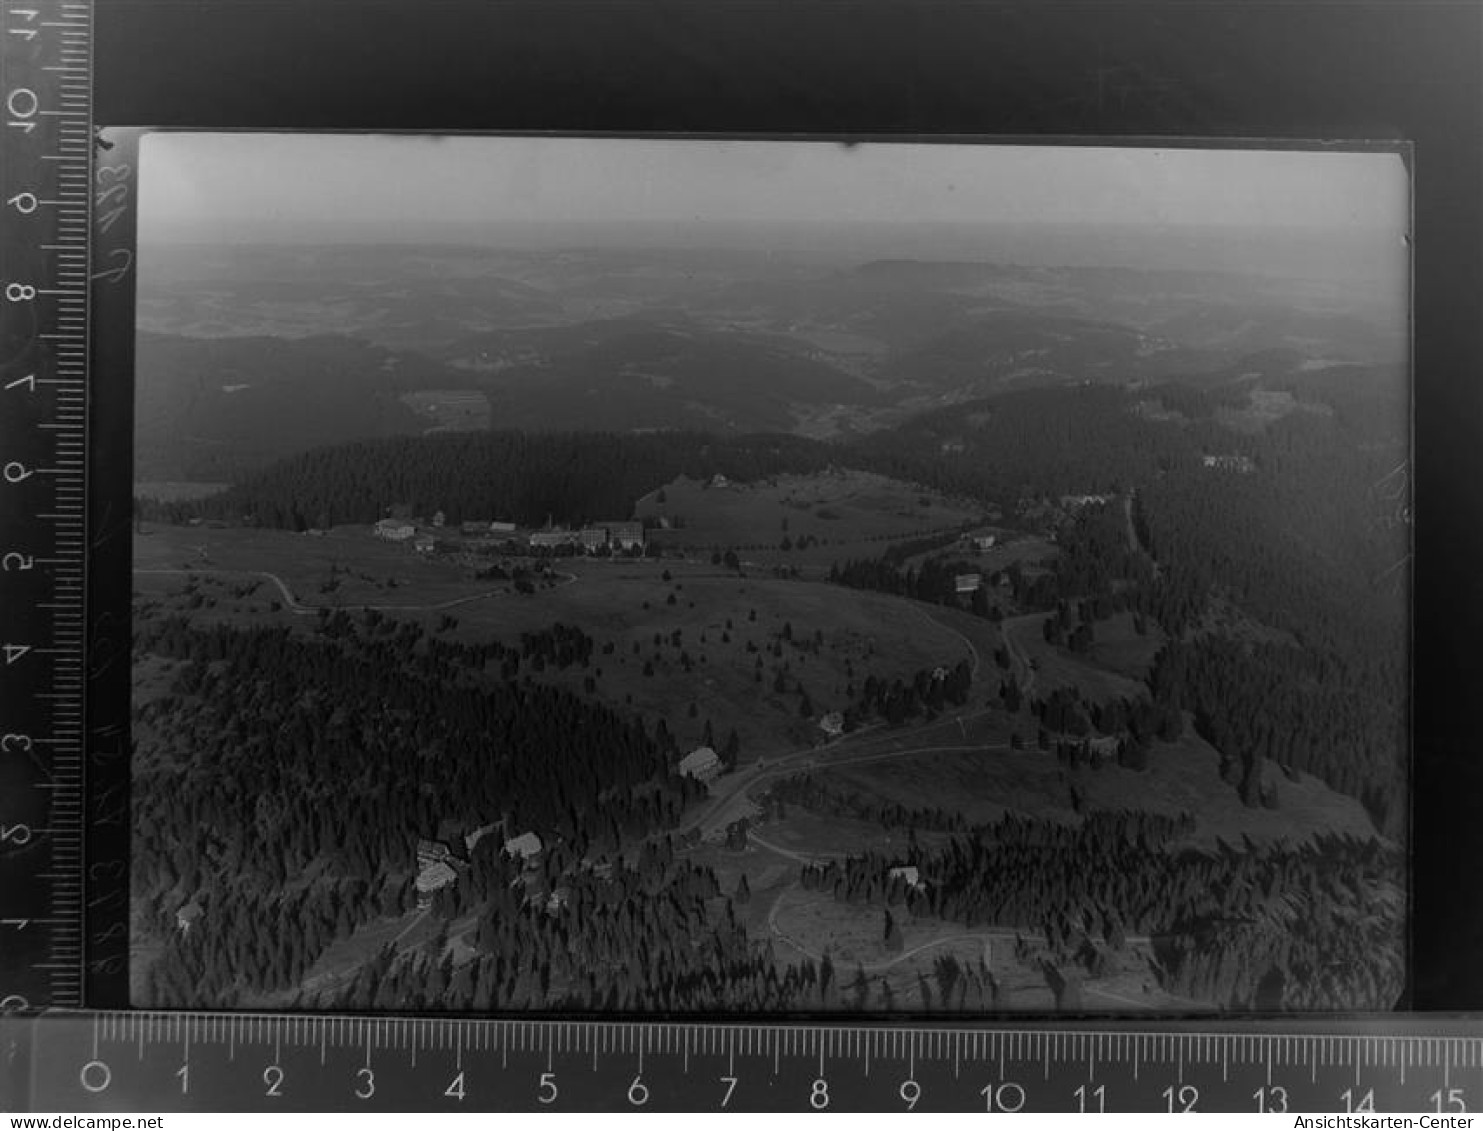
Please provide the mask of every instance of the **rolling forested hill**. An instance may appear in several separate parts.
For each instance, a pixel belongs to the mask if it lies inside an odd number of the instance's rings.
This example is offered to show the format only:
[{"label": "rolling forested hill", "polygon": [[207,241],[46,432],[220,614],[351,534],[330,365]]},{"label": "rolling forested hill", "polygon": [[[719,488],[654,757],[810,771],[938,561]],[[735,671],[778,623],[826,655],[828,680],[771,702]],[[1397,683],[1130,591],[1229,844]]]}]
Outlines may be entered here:
[{"label": "rolling forested hill", "polygon": [[359,438],[420,432],[426,424],[399,399],[405,393],[440,385],[440,365],[425,358],[399,354],[348,337],[329,335],[294,339],[263,337],[221,339],[183,337],[143,332],[137,336],[136,480],[232,480],[250,469],[305,449]]}]

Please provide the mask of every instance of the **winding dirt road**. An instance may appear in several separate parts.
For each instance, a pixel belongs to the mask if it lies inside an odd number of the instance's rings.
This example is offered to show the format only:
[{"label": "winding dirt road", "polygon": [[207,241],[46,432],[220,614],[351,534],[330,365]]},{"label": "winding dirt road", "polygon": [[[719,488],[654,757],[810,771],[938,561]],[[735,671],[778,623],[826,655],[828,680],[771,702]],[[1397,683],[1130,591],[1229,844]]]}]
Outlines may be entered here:
[{"label": "winding dirt road", "polygon": [[[938,753],[961,752],[1003,753],[1011,751],[1007,744],[939,744],[904,747],[898,746],[892,749],[839,750],[829,747],[809,747],[768,760],[764,766],[753,766],[715,779],[710,786],[713,792],[722,791],[705,809],[675,829],[678,836],[700,826],[703,835],[722,827],[741,817],[750,805],[750,791],[765,782],[806,769],[823,770],[858,764]],[[995,712],[992,708],[945,718],[925,729],[952,726],[964,727],[967,722]],[[851,739],[881,728],[885,724],[874,724],[853,733]],[[895,737],[881,736],[870,742],[900,742]]]},{"label": "winding dirt road", "polygon": [[980,665],[981,657],[972,640],[962,633],[934,617],[928,609],[923,608],[919,605],[914,605],[916,612],[925,620],[934,626],[950,633],[962,641],[967,648],[972,658],[971,671],[971,678],[977,680]]}]

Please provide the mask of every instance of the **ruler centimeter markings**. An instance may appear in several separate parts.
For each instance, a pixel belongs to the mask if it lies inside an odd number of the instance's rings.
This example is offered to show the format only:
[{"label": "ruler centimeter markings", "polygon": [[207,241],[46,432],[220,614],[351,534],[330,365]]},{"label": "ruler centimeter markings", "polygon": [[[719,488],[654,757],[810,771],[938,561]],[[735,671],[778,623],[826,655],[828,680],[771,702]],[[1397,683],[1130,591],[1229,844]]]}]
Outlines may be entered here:
[{"label": "ruler centimeter markings", "polygon": [[1475,1019],[1378,1016],[1362,1021],[1230,1021],[1181,1027],[1142,1022],[1048,1022],[1025,1027],[740,1022],[602,1021],[63,1011],[8,1023],[13,1033],[24,1024],[31,1055],[26,1095],[35,1110],[469,1110],[746,1110],[1032,1112],[1416,1112],[1463,1116],[1483,1104],[1483,1026]]},{"label": "ruler centimeter markings", "polygon": [[84,1002],[84,755],[87,400],[90,288],[89,264],[92,173],[91,63],[92,4],[81,0],[0,0],[0,370],[0,1015]]}]

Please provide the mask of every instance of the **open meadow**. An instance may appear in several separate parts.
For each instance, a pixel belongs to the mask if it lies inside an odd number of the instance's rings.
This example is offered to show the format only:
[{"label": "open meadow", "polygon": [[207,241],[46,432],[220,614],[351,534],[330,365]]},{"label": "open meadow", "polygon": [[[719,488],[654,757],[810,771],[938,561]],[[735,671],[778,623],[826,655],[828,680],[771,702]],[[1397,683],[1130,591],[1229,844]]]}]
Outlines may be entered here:
[{"label": "open meadow", "polygon": [[[1136,670],[1136,663],[1146,652],[1134,644],[1119,642],[1108,649],[1113,663],[1108,665],[1075,655],[1046,641],[1043,634],[1043,626],[1048,614],[1034,613],[1004,619],[1004,635],[1011,654],[1031,668],[1037,693],[1043,696],[1060,687],[1076,687],[1086,701],[1103,702],[1119,699],[1135,700],[1146,693],[1146,686],[1138,680],[1119,673],[1117,669]],[[1100,622],[1095,629],[1100,633],[1103,627]]]},{"label": "open meadow", "polygon": [[1053,754],[1035,749],[1033,739],[1026,750],[943,751],[826,768],[828,782],[869,802],[959,812],[971,823],[991,823],[1007,813],[1074,824],[1089,812],[1126,810],[1194,817],[1195,829],[1183,843],[1206,849],[1225,843],[1288,841],[1294,845],[1324,833],[1342,833],[1365,839],[1376,833],[1360,802],[1336,792],[1307,774],[1295,781],[1273,772],[1278,804],[1274,809],[1244,806],[1233,786],[1220,778],[1220,754],[1196,734],[1187,733],[1174,743],[1154,743],[1147,770],[1135,771],[1111,763],[1100,767],[1063,765]]},{"label": "open meadow", "polygon": [[534,677],[638,712],[651,720],[663,719],[683,745],[699,745],[709,722],[715,742],[737,730],[743,761],[767,751],[793,749],[823,740],[817,719],[854,703],[867,677],[908,681],[919,671],[975,660],[985,643],[983,621],[966,625],[979,636],[978,645],[943,621],[949,612],[838,586],[743,575],[700,562],[642,559],[552,559],[552,578],[524,595],[505,580],[478,580],[468,567],[342,527],[319,537],[264,530],[158,527],[136,537],[135,587],[148,606],[249,626],[280,617],[311,631],[321,607],[359,615],[365,607],[413,621],[449,639],[520,646],[521,638],[561,624],[578,626],[594,642],[589,662],[562,670],[542,662]]},{"label": "open meadow", "polygon": [[1144,680],[1166,639],[1164,632],[1156,623],[1148,623],[1141,634],[1134,629],[1134,613],[1125,611],[1096,622],[1094,628],[1095,638],[1086,656],[1097,666],[1111,672],[1139,681]]},{"label": "open meadow", "polygon": [[252,611],[266,611],[274,600],[290,610],[295,605],[312,614],[320,607],[352,609],[369,605],[389,611],[421,611],[499,588],[496,584],[476,584],[467,569],[435,557],[415,554],[411,546],[378,539],[365,527],[340,527],[316,535],[242,527],[145,525],[136,532],[133,542],[135,586],[169,587],[194,576],[203,582],[211,576],[243,582],[254,576],[266,583],[253,596]]},{"label": "open meadow", "polygon": [[855,470],[836,470],[813,475],[785,475],[749,484],[695,480],[682,477],[641,498],[635,507],[638,518],[670,524],[652,535],[661,546],[692,551],[735,550],[742,559],[769,565],[782,564],[815,569],[849,558],[878,557],[890,542],[952,532],[983,521],[983,507],[883,476]]}]

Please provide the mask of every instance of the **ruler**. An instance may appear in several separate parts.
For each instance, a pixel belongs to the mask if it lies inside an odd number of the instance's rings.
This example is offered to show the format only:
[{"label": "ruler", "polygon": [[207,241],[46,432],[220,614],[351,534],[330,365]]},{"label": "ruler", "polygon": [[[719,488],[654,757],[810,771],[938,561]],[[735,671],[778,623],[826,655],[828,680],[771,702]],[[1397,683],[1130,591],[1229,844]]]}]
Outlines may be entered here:
[{"label": "ruler", "polygon": [[83,997],[85,786],[86,483],[91,220],[95,184],[91,98],[92,4],[62,0],[4,0],[0,5],[0,217],[0,593],[0,955],[0,1014],[46,1005],[78,1005]]},{"label": "ruler", "polygon": [[1225,1022],[1195,1032],[1164,1024],[1112,1022],[1103,1027],[807,1024],[498,1020],[232,1014],[78,1012],[11,1020],[0,1050],[9,1045],[12,1085],[33,1110],[428,1111],[524,1110],[645,1111],[1267,1112],[1426,1112],[1454,1116],[1483,1106],[1483,1022],[1383,1016],[1351,1022]]}]

